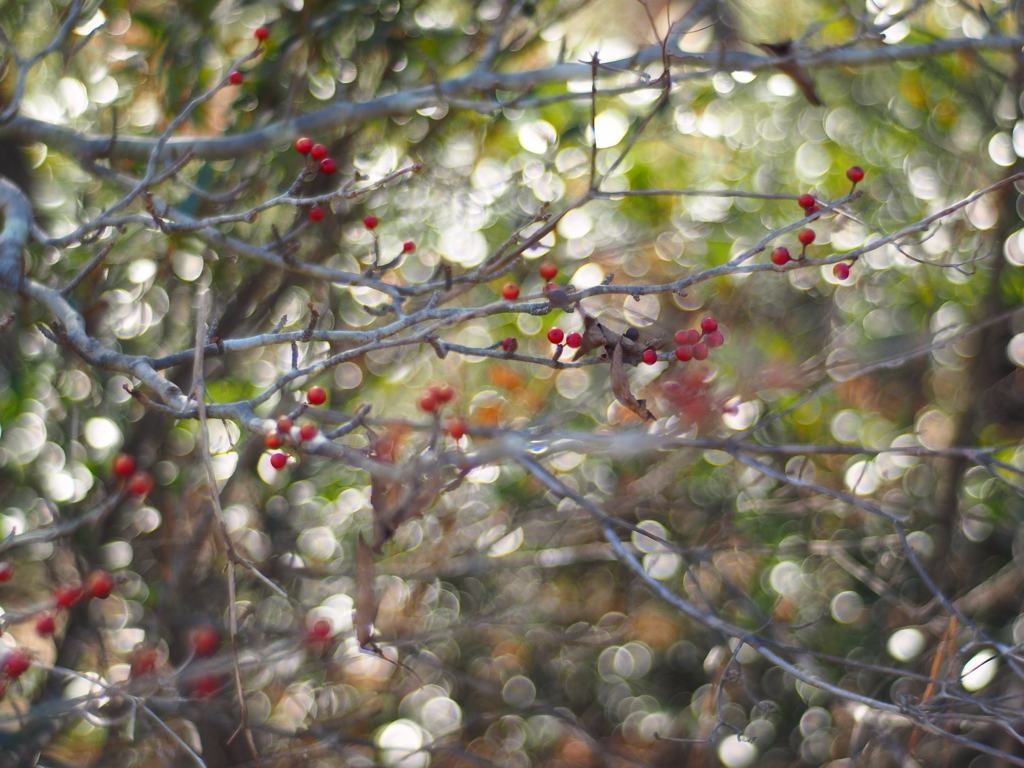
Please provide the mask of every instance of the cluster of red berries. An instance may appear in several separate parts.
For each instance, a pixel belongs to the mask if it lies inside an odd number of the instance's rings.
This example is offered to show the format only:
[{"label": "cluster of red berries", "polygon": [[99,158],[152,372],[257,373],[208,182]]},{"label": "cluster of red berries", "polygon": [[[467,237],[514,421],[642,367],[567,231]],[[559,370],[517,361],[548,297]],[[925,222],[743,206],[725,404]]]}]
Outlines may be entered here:
[{"label": "cluster of red berries", "polygon": [[[265,440],[266,446],[271,449],[276,449],[282,446],[286,440],[292,440],[298,442],[313,440],[319,433],[318,427],[311,422],[305,422],[298,428],[298,440],[292,433],[294,425],[292,418],[288,416],[282,416],[277,420],[275,430],[266,435]],[[307,403],[312,406],[318,406],[324,404],[328,398],[325,388],[318,386],[314,386],[307,390],[306,397]],[[281,470],[287,465],[289,458],[288,454],[281,452],[275,452],[270,457],[271,466],[276,470]]]},{"label": "cluster of red berries", "polygon": [[312,140],[303,136],[295,142],[295,149],[301,154],[310,156],[311,160],[315,161],[319,161],[319,171],[327,175],[334,174],[337,170],[337,165],[335,161],[327,156],[328,154],[327,148],[323,145],[318,143],[314,144]]},{"label": "cluster of red berries", "polygon": [[419,408],[425,412],[430,413],[436,411],[438,407],[449,402],[454,399],[456,392],[448,383],[431,384],[424,395],[419,399],[418,404]]},{"label": "cluster of red berries", "polygon": [[116,477],[127,479],[127,488],[134,495],[143,497],[149,494],[155,488],[155,483],[151,475],[144,471],[136,471],[137,463],[133,456],[122,453],[116,456],[112,463],[112,470]]},{"label": "cluster of red berries", "polygon": [[[702,319],[699,331],[695,329],[681,330],[674,334],[674,341],[677,345],[675,355],[678,360],[684,362],[694,359],[701,361],[707,358],[710,349],[722,346],[725,340],[718,323],[714,318],[709,316]],[[648,362],[646,355],[643,362]]]},{"label": "cluster of red berries", "polygon": [[[542,291],[549,291],[558,288],[556,284],[550,281],[558,274],[559,269],[554,263],[546,262],[540,266],[538,273],[545,282]],[[501,288],[501,294],[504,299],[510,301],[517,299],[520,294],[520,286],[514,282],[508,282]]]},{"label": "cluster of red berries", "polygon": [[[812,216],[820,211],[814,196],[808,193],[804,193],[798,197],[797,202],[805,210],[805,216]],[[789,249],[783,246],[778,246],[771,253],[771,261],[778,266],[783,266],[793,260]],[[811,228],[803,228],[796,237],[802,246],[800,258],[803,258],[806,248],[816,240],[816,234]],[[853,183],[853,187],[864,178],[864,170],[859,166],[852,166],[846,170],[846,177]],[[839,262],[833,268],[833,273],[838,280],[846,280],[850,274],[850,265],[844,262]]]},{"label": "cluster of red berries", "polygon": [[563,343],[567,346],[574,349],[579,348],[582,344],[582,337],[580,333],[576,332],[571,332],[567,335],[559,328],[555,327],[548,331],[547,338],[552,344],[559,345]]},{"label": "cluster of red berries", "polygon": [[[98,569],[89,574],[84,585],[80,583],[65,584],[55,590],[53,600],[54,608],[58,610],[67,610],[71,608],[86,596],[98,599],[105,599],[110,596],[115,585],[114,577],[106,570]],[[39,635],[49,635],[54,633],[56,629],[55,615],[51,612],[44,612],[37,619],[35,628]],[[8,564],[4,564],[5,580],[9,579],[13,571],[12,567]]]}]

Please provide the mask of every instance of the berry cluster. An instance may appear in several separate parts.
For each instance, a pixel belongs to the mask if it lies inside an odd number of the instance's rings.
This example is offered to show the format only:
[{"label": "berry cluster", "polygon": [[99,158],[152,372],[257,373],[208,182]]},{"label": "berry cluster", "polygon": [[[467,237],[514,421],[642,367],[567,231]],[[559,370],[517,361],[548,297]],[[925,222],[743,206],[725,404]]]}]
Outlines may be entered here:
[{"label": "berry cluster", "polygon": [[318,143],[314,144],[312,140],[306,137],[301,137],[295,143],[295,148],[300,154],[309,155],[311,161],[319,162],[319,171],[327,175],[334,174],[337,170],[337,165],[335,161],[327,156],[328,152],[327,148],[323,145]]},{"label": "berry cluster", "polygon": [[433,413],[440,407],[454,399],[456,392],[449,384],[445,383],[431,384],[424,395],[419,399],[418,404],[419,408],[425,412],[429,413]]},{"label": "berry cluster", "polygon": [[699,331],[695,329],[681,330],[675,333],[673,339],[677,346],[674,354],[678,360],[684,362],[694,359],[701,361],[708,357],[709,350],[723,345],[725,340],[718,323],[714,318],[709,316],[702,319]]},{"label": "berry cluster", "polygon": [[[804,193],[797,198],[797,202],[804,210],[807,218],[821,211],[814,196],[808,193]],[[797,238],[802,247],[799,259],[803,261],[807,248],[816,240],[816,233],[811,228],[804,228],[798,233]],[[783,266],[793,260],[789,249],[783,246],[779,246],[773,249],[770,257],[772,262],[778,266]],[[853,184],[854,190],[857,183],[863,179],[865,174],[863,169],[858,166],[852,166],[846,170],[846,176]],[[836,264],[833,268],[833,273],[838,280],[846,280],[850,274],[850,265],[844,262]]]},{"label": "berry cluster", "polygon": [[144,471],[136,471],[137,463],[134,457],[127,454],[121,453],[116,456],[112,463],[112,470],[115,476],[127,480],[127,487],[130,493],[142,497],[148,495],[155,488],[155,483],[151,475]]},{"label": "berry cluster", "polygon": [[[318,435],[319,431],[317,426],[311,422],[305,422],[299,426],[297,433],[293,433],[294,423],[291,416],[282,416],[277,420],[274,431],[267,434],[265,438],[265,445],[271,449],[277,449],[289,441],[295,444],[312,440]],[[306,401],[308,406],[316,406],[323,405],[327,399],[327,394],[325,388],[318,386],[312,386],[306,393]],[[281,452],[277,452],[270,455],[270,464],[276,470],[281,470],[286,466],[289,460],[288,454]],[[298,412],[299,414],[307,407],[303,406]]]}]

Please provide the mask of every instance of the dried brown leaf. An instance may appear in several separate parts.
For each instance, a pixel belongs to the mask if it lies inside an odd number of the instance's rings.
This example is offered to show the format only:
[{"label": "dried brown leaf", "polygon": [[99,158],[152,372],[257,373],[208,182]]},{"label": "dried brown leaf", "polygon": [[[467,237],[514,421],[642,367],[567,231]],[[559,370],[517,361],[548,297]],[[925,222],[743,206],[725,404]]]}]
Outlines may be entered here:
[{"label": "dried brown leaf", "polygon": [[359,644],[362,649],[375,650],[377,646],[372,639],[372,625],[376,618],[378,610],[378,599],[374,585],[374,574],[373,557],[369,546],[360,534],[357,544],[355,576],[356,580],[356,591],[353,618],[353,622]]},{"label": "dried brown leaf", "polygon": [[610,378],[612,391],[618,401],[624,406],[644,420],[656,420],[656,418],[645,406],[645,400],[637,400],[630,390],[623,360],[623,344],[621,339],[615,346],[612,356],[610,368]]}]

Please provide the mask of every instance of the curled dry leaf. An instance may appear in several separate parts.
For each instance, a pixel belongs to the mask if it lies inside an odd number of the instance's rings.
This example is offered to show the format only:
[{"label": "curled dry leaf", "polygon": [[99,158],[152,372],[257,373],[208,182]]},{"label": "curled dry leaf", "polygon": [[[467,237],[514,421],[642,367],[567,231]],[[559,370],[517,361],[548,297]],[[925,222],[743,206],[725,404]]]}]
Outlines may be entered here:
[{"label": "curled dry leaf", "polygon": [[621,344],[625,356],[639,358],[647,348],[660,349],[663,345],[663,337],[660,335],[644,339],[643,337],[634,340],[610,330],[594,317],[590,315],[577,303],[577,309],[584,323],[584,329],[581,335],[581,345],[573,356],[572,361],[579,360],[595,349],[603,348],[601,355],[602,359],[608,359],[617,345]]},{"label": "curled dry leaf", "polygon": [[656,420],[656,418],[645,406],[645,400],[637,400],[630,390],[628,380],[623,361],[623,338],[614,348],[610,368],[610,378],[612,391],[618,402],[644,420]]},{"label": "curled dry leaf", "polygon": [[434,503],[441,490],[443,483],[438,474],[432,473],[425,476],[414,477],[408,480],[394,480],[378,475],[371,475],[371,504],[373,509],[374,535],[372,549],[374,553],[380,553],[384,544],[391,539],[397,529],[404,521],[419,516]]},{"label": "curled dry leaf", "polygon": [[378,609],[378,600],[374,585],[374,570],[371,550],[360,534],[357,544],[355,576],[356,580],[356,592],[353,616],[353,622],[360,648],[367,650],[379,651],[372,638],[372,625],[376,618]]}]

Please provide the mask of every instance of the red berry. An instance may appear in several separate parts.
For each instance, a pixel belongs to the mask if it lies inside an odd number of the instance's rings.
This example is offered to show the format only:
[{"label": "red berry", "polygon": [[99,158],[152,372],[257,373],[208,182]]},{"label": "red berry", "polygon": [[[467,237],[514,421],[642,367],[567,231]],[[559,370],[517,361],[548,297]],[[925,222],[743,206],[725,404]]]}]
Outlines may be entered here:
[{"label": "red berry", "polygon": [[266,40],[269,36],[269,31],[267,27],[261,26],[254,30],[254,36],[258,41],[262,41]]},{"label": "red berry", "polygon": [[98,570],[91,572],[87,579],[87,584],[89,593],[93,598],[102,599],[106,599],[111,594],[114,587],[114,578],[110,573],[104,570]]},{"label": "red berry", "polygon": [[153,673],[155,670],[158,658],[157,649],[152,646],[146,645],[140,645],[136,647],[131,656],[130,675],[133,678]]},{"label": "red berry", "polygon": [[294,144],[296,151],[302,154],[309,154],[313,146],[312,140],[306,137],[298,138]]},{"label": "red berry", "polygon": [[558,328],[552,328],[547,335],[548,340],[553,344],[559,344],[563,341],[564,335],[563,331]]},{"label": "red berry", "polygon": [[708,354],[708,348],[706,344],[702,342],[699,342],[693,346],[693,357],[697,360],[703,360],[707,358]]},{"label": "red berry", "polygon": [[429,394],[431,394],[437,402],[442,403],[450,402],[454,398],[456,393],[453,387],[446,383],[431,385],[428,389]]},{"label": "red berry", "polygon": [[550,262],[543,263],[539,270],[540,276],[547,281],[552,280],[558,273],[558,267],[554,264]]},{"label": "red berry", "polygon": [[807,216],[811,216],[819,213],[821,209],[817,204],[808,208],[805,212]]},{"label": "red berry", "polygon": [[804,193],[798,197],[798,203],[802,208],[806,209],[811,207],[815,205],[815,200],[814,196],[808,193]]},{"label": "red berry", "polygon": [[[287,416],[282,416],[277,421],[277,430],[283,435],[287,435],[290,431],[292,429],[293,423],[291,418]],[[310,390],[311,392],[320,387],[315,387]],[[309,394],[307,394],[307,399],[309,398]]]},{"label": "red berry", "polygon": [[447,428],[450,436],[456,440],[460,440],[466,433],[468,425],[465,419],[459,418],[450,421]]},{"label": "red berry", "polygon": [[283,453],[279,452],[271,455],[270,460],[271,465],[274,469],[279,470],[283,469],[286,465],[288,461],[288,456]]},{"label": "red berry", "polygon": [[55,594],[55,603],[56,607],[66,609],[73,607],[84,595],[84,588],[79,584],[75,584],[62,587],[57,590]]},{"label": "red berry", "polygon": [[716,330],[707,334],[705,341],[708,348],[715,348],[724,345],[724,336],[720,331]]},{"label": "red berry", "polygon": [[275,431],[266,435],[265,440],[266,448],[275,449],[281,446],[282,442],[282,438],[279,432]]},{"label": "red berry", "polygon": [[806,247],[807,246],[814,242],[816,236],[813,230],[806,228],[798,232],[798,239],[800,243]]},{"label": "red berry", "polygon": [[643,362],[649,365],[654,365],[657,361],[657,353],[652,349],[647,349],[642,353],[642,358]]},{"label": "red berry", "polygon": [[369,230],[373,230],[379,225],[379,220],[376,216],[369,215],[363,218],[362,222],[365,228]]},{"label": "red berry", "polygon": [[154,489],[155,485],[153,478],[148,472],[142,471],[134,474],[129,482],[129,490],[135,495],[142,497],[146,496]]},{"label": "red berry", "polygon": [[558,285],[552,282],[548,282],[543,286],[542,291],[546,292],[558,289],[559,287]]},{"label": "red berry", "polygon": [[311,220],[315,222],[322,220],[324,216],[324,210],[320,207],[317,206],[310,209],[308,215]]},{"label": "red berry", "polygon": [[791,258],[790,252],[786,247],[780,246],[774,249],[771,255],[771,261],[775,264],[781,266],[789,262]]},{"label": "red berry", "polygon": [[[307,392],[307,402],[311,405],[318,406],[326,402],[327,396],[326,391],[321,386],[313,386]],[[280,420],[278,426],[279,430],[286,431],[291,428],[291,422],[289,421],[287,429],[283,429]]]},{"label": "red berry", "polygon": [[710,317],[705,317],[701,322],[701,328],[704,333],[709,333],[718,329],[718,325],[717,321],[714,318]]},{"label": "red berry", "polygon": [[322,642],[330,636],[332,629],[331,623],[325,619],[320,619],[307,629],[307,640],[313,643]]},{"label": "red berry", "polygon": [[691,360],[693,356],[693,347],[689,344],[683,344],[678,346],[675,352],[677,359],[683,362]]},{"label": "red berry", "polygon": [[218,650],[220,643],[220,635],[215,627],[208,625],[202,625],[194,629],[192,634],[191,645],[197,657],[208,657],[214,655]]},{"label": "red berry", "polygon": [[5,563],[0,563],[0,582],[5,582],[11,579],[14,570],[12,565],[9,563],[3,562]]},{"label": "red berry", "polygon": [[565,344],[571,348],[579,348],[582,343],[582,337],[577,331],[567,334]]},{"label": "red berry", "polygon": [[327,157],[328,149],[323,145],[318,143],[312,145],[310,149],[310,155],[313,160],[322,160]]},{"label": "red berry", "polygon": [[415,251],[416,245],[414,241],[406,241],[401,248],[404,253],[409,253]]},{"label": "red berry", "polygon": [[833,274],[837,279],[842,281],[848,279],[850,275],[850,268],[848,264],[844,262],[836,263],[833,269]]},{"label": "red berry", "polygon": [[192,689],[195,697],[201,699],[211,698],[219,692],[221,688],[221,679],[218,675],[210,674],[198,676],[192,683]]},{"label": "red berry", "polygon": [[501,341],[501,346],[504,352],[514,352],[518,345],[516,339],[513,337],[507,337]]},{"label": "red berry", "polygon": [[231,72],[228,78],[229,83],[233,85],[240,85],[243,81],[243,74],[239,71],[235,71]]},{"label": "red berry", "polygon": [[316,425],[310,422],[305,422],[300,428],[300,435],[301,439],[306,441],[314,439],[318,433],[318,429]]},{"label": "red berry", "polygon": [[695,329],[689,329],[687,332],[687,343],[691,345],[697,343],[700,339],[701,333]]},{"label": "red berry", "polygon": [[36,621],[36,630],[39,635],[49,635],[54,633],[56,628],[54,616],[50,614],[44,614]]},{"label": "red berry", "polygon": [[515,283],[511,282],[504,285],[501,292],[503,298],[510,301],[518,298],[520,291],[519,286]]},{"label": "red berry", "polygon": [[855,184],[864,178],[865,173],[862,167],[854,165],[847,169],[846,175],[849,180]]},{"label": "red berry", "polygon": [[5,675],[11,679],[16,679],[29,669],[33,661],[26,650],[18,649],[7,654],[4,658],[2,664],[2,668]]},{"label": "red berry", "polygon": [[435,411],[437,405],[437,401],[433,393],[428,392],[421,397],[418,402],[418,407],[425,412],[429,413]]},{"label": "red berry", "polygon": [[112,464],[112,468],[115,475],[122,478],[130,476],[135,472],[136,466],[136,460],[132,456],[122,453],[116,456]]},{"label": "red berry", "polygon": [[674,341],[677,345],[688,343],[689,339],[689,335],[688,331],[684,330],[680,330],[675,333],[673,337]]},{"label": "red berry", "polygon": [[337,164],[332,158],[324,158],[320,164],[320,171],[326,175],[331,175],[337,171]]}]

